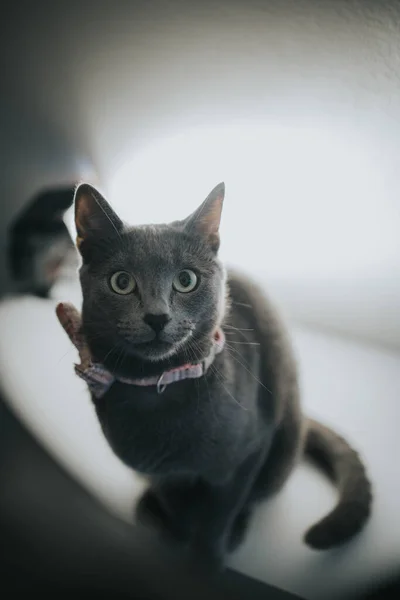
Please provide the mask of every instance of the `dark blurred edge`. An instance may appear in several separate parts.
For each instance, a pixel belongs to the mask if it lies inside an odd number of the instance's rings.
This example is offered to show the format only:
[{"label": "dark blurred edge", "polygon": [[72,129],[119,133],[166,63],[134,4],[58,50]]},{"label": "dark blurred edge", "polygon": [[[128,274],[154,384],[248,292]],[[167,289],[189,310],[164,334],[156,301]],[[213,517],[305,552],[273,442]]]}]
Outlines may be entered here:
[{"label": "dark blurred edge", "polygon": [[354,600],[381,600],[379,599],[387,600],[396,598],[397,599],[399,598],[400,586],[400,574],[398,571],[397,574],[393,574],[390,578],[384,578],[373,585],[354,596]]},{"label": "dark blurred edge", "polygon": [[[90,598],[131,598],[168,600],[193,599],[221,600],[225,599],[240,600],[289,600],[297,597],[229,570],[219,582],[214,581],[185,564],[147,530],[129,525],[114,517],[58,466],[20,423],[0,396],[0,538],[1,542],[0,581],[0,598],[17,597],[18,593],[39,592],[47,597],[67,597]],[[398,597],[400,582],[398,578],[363,595],[355,595],[360,600],[373,600]]]},{"label": "dark blurred edge", "polygon": [[0,597],[17,597],[17,592],[39,592],[54,595],[78,593],[78,597],[115,598],[172,599],[253,599],[290,600],[293,596],[231,571],[215,581],[179,560],[170,547],[165,547],[147,530],[127,524],[114,517],[86,492],[53,461],[15,417],[4,401],[0,398],[0,537],[3,557],[0,563]]},{"label": "dark blurred edge", "polygon": [[63,219],[67,210],[71,207],[73,202],[74,185],[44,190],[35,195],[17,215],[8,228],[7,252],[8,263],[10,274],[19,292],[44,297],[48,297],[52,288],[60,274],[62,267],[68,260],[71,254],[75,252],[73,242]]}]

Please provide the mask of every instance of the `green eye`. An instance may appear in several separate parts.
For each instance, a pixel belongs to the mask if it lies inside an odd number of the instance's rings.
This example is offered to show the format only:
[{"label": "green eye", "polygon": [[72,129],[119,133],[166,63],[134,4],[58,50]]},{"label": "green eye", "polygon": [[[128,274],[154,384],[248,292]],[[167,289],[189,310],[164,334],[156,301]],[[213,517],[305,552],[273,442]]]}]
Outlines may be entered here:
[{"label": "green eye", "polygon": [[181,293],[187,293],[192,291],[196,288],[198,281],[198,277],[191,269],[186,269],[179,272],[175,278],[173,282],[173,286],[175,290]]},{"label": "green eye", "polygon": [[132,293],[136,287],[136,283],[134,277],[129,273],[125,271],[118,271],[112,275],[110,281],[110,285],[113,291],[118,294],[122,295],[126,295]]}]

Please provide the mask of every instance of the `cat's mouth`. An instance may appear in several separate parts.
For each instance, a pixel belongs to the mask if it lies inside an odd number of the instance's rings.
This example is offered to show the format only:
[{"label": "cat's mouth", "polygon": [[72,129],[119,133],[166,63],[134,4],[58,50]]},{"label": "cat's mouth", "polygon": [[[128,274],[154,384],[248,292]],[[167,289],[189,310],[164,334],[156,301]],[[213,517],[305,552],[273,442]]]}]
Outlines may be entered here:
[{"label": "cat's mouth", "polygon": [[126,341],[129,347],[130,352],[138,357],[146,360],[155,361],[164,360],[176,354],[186,343],[192,335],[192,331],[190,330],[178,340],[167,340],[157,336],[152,339],[141,342],[134,342],[127,340]]},{"label": "cat's mouth", "polygon": [[156,337],[152,341],[139,342],[133,346],[140,351],[160,351],[167,350],[175,346],[173,342],[166,341]]}]

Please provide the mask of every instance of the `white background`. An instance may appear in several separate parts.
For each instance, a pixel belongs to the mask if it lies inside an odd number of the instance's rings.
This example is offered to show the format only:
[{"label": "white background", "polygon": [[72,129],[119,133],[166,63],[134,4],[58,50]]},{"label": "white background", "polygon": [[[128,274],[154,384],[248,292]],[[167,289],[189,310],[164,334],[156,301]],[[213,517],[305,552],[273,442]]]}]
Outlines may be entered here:
[{"label": "white background", "polygon": [[[36,7],[34,12],[7,20],[7,30],[19,33],[1,37],[8,68],[4,70],[5,93],[0,100],[2,122],[1,151],[7,158],[2,164],[3,227],[40,188],[82,178],[100,182],[131,222],[168,219],[192,209],[219,180],[227,181],[227,198],[223,223],[223,256],[257,275],[298,321],[400,349],[400,175],[400,4],[396,0],[368,1],[258,0],[195,3],[173,1],[148,3],[98,3],[95,17],[84,4],[71,2],[65,13]],[[4,279],[4,253],[0,253],[0,280]]]},{"label": "white background", "polygon": [[371,140],[363,140],[352,127],[339,131],[328,124],[280,126],[270,123],[243,121],[227,127],[189,130],[158,142],[135,155],[119,168],[109,181],[110,197],[116,210],[131,223],[167,221],[187,216],[222,178],[226,183],[226,199],[221,229],[223,258],[253,275],[275,295],[290,316],[298,321],[400,348],[400,200],[389,190],[386,169],[377,161]]}]

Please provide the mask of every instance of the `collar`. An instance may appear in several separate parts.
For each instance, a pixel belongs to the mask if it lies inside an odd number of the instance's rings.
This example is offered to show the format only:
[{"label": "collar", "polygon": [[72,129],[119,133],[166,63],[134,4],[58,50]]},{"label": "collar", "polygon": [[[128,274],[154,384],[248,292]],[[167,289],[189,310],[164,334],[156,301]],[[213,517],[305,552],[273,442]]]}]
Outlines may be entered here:
[{"label": "collar", "polygon": [[107,392],[116,381],[126,384],[142,387],[155,386],[159,394],[163,393],[168,385],[187,379],[196,379],[205,375],[215,358],[223,349],[225,342],[225,336],[221,328],[217,329],[213,337],[213,343],[209,354],[202,362],[193,364],[189,363],[164,372],[159,375],[145,378],[132,378],[116,377],[101,364],[92,361],[89,350],[81,332],[81,315],[73,305],[68,303],[59,303],[56,309],[57,316],[61,324],[78,351],[81,360],[80,364],[75,364],[75,373],[86,382],[92,394],[99,400]]}]

